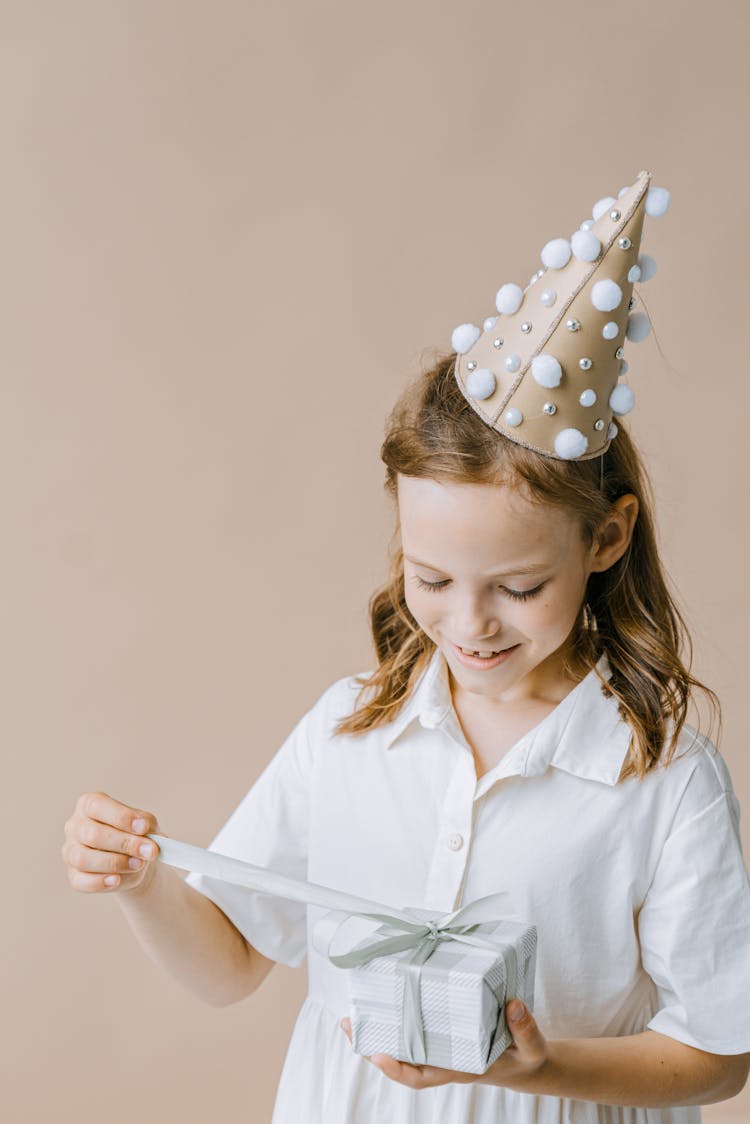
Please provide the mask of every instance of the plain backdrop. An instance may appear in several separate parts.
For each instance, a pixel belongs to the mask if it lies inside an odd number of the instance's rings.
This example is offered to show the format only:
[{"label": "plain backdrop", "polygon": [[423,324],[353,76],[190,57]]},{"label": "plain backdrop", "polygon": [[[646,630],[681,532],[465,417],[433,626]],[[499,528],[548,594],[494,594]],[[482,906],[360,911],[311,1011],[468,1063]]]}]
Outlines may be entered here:
[{"label": "plain backdrop", "polygon": [[[379,454],[386,414],[430,348],[448,349],[453,326],[491,314],[499,284],[529,279],[545,241],[574,231],[595,203],[648,169],[673,195],[667,216],[646,221],[643,245],[660,267],[643,291],[656,332],[627,348],[637,405],[626,420],[651,467],[664,558],[695,640],[694,671],[718,691],[724,706],[723,752],[745,815],[750,807],[750,767],[746,737],[747,379],[747,9],[742,3],[641,0],[615,4],[415,0],[252,3],[189,0],[24,2],[0,4],[0,183],[2,590],[2,721],[4,853],[2,1119],[10,1124],[56,1121],[163,1124],[268,1122],[290,1031],[306,989],[306,969],[277,966],[256,996],[221,1011],[202,1004],[154,966],[136,945],[114,897],[73,892],[60,855],[64,824],[82,791],[99,790],[157,814],[163,832],[205,847],[302,714],[334,679],[374,667],[366,600],[383,579],[391,520]],[[737,1099],[703,1110],[707,1122],[747,1119],[750,1087]]]}]

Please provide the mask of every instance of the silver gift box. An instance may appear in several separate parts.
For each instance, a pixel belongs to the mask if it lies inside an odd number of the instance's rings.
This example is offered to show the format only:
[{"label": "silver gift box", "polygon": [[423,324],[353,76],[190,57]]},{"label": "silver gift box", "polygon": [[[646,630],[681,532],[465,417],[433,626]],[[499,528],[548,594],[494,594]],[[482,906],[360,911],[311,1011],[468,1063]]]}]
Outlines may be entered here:
[{"label": "silver gift box", "polygon": [[[516,918],[476,924],[471,932],[512,947],[513,952],[500,952],[451,939],[438,941],[432,954],[421,966],[419,994],[427,1064],[482,1075],[513,1041],[505,1016],[505,1002],[519,997],[533,1013],[537,936],[536,927]],[[388,955],[375,957],[365,965],[347,969],[353,1050],[361,1055],[386,1054],[403,1061],[412,1061],[404,1037],[405,964],[413,954],[410,949]],[[381,926],[354,946],[360,950],[382,939],[387,927]],[[412,908],[407,911],[420,921],[435,918],[435,912]]]}]

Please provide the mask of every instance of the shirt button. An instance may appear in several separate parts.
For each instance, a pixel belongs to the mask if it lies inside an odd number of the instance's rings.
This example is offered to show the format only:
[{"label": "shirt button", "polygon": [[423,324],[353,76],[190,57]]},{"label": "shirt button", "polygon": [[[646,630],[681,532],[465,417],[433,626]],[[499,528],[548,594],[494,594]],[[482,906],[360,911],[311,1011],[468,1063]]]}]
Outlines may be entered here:
[{"label": "shirt button", "polygon": [[450,849],[456,851],[462,847],[463,843],[463,836],[458,833],[454,833],[447,837],[447,844]]}]

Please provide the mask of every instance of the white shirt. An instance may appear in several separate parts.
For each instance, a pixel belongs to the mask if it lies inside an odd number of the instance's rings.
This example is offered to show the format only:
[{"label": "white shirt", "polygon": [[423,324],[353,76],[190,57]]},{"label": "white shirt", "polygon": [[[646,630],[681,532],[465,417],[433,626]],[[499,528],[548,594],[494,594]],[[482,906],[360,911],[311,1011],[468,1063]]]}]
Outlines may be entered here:
[{"label": "white shirt", "polygon": [[[647,1028],[709,1052],[730,1055],[750,1051],[750,886],[741,848],[738,804],[726,764],[712,743],[686,724],[674,763],[616,784],[631,735],[613,697],[606,698],[593,670],[542,720],[477,781],[474,759],[452,705],[446,660],[437,648],[409,700],[391,724],[356,736],[331,736],[333,724],[353,709],[358,686],[353,675],[334,682],[300,720],[211,844],[211,849],[306,880],[394,906],[413,906],[445,912],[503,888],[511,892],[509,911],[537,925],[538,943],[533,1013],[542,1033],[549,1039],[637,1034]],[[272,1124],[500,1124],[698,1124],[699,1107],[629,1108],[517,1092],[472,1082],[416,1091],[393,1081],[353,1050],[338,1021],[349,1012],[346,971],[330,964],[312,945],[312,926],[326,911],[191,873],[186,880],[220,906],[252,945],[267,957],[295,967],[308,958],[309,992],[297,1017],[280,1080]],[[597,665],[607,679],[611,673],[605,655]]]}]

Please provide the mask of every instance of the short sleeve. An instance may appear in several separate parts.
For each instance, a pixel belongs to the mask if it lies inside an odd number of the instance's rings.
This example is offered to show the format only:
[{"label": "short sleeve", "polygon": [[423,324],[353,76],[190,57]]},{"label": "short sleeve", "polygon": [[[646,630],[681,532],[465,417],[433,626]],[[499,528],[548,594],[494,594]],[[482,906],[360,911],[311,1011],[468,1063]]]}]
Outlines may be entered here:
[{"label": "short sleeve", "polygon": [[[314,708],[303,716],[259,776],[235,810],[213,839],[208,849],[299,879],[307,880],[307,854],[311,757],[310,724]],[[271,960],[298,967],[306,954],[306,905],[193,872],[187,875],[186,882],[211,899],[225,913],[253,947]]]},{"label": "short sleeve", "polygon": [[726,766],[716,750],[713,762],[707,749],[687,783],[637,921],[643,966],[656,984],[660,1007],[648,1023],[648,1028],[702,1050],[726,1055],[750,1052],[750,884],[743,857],[739,826],[739,807]]}]

